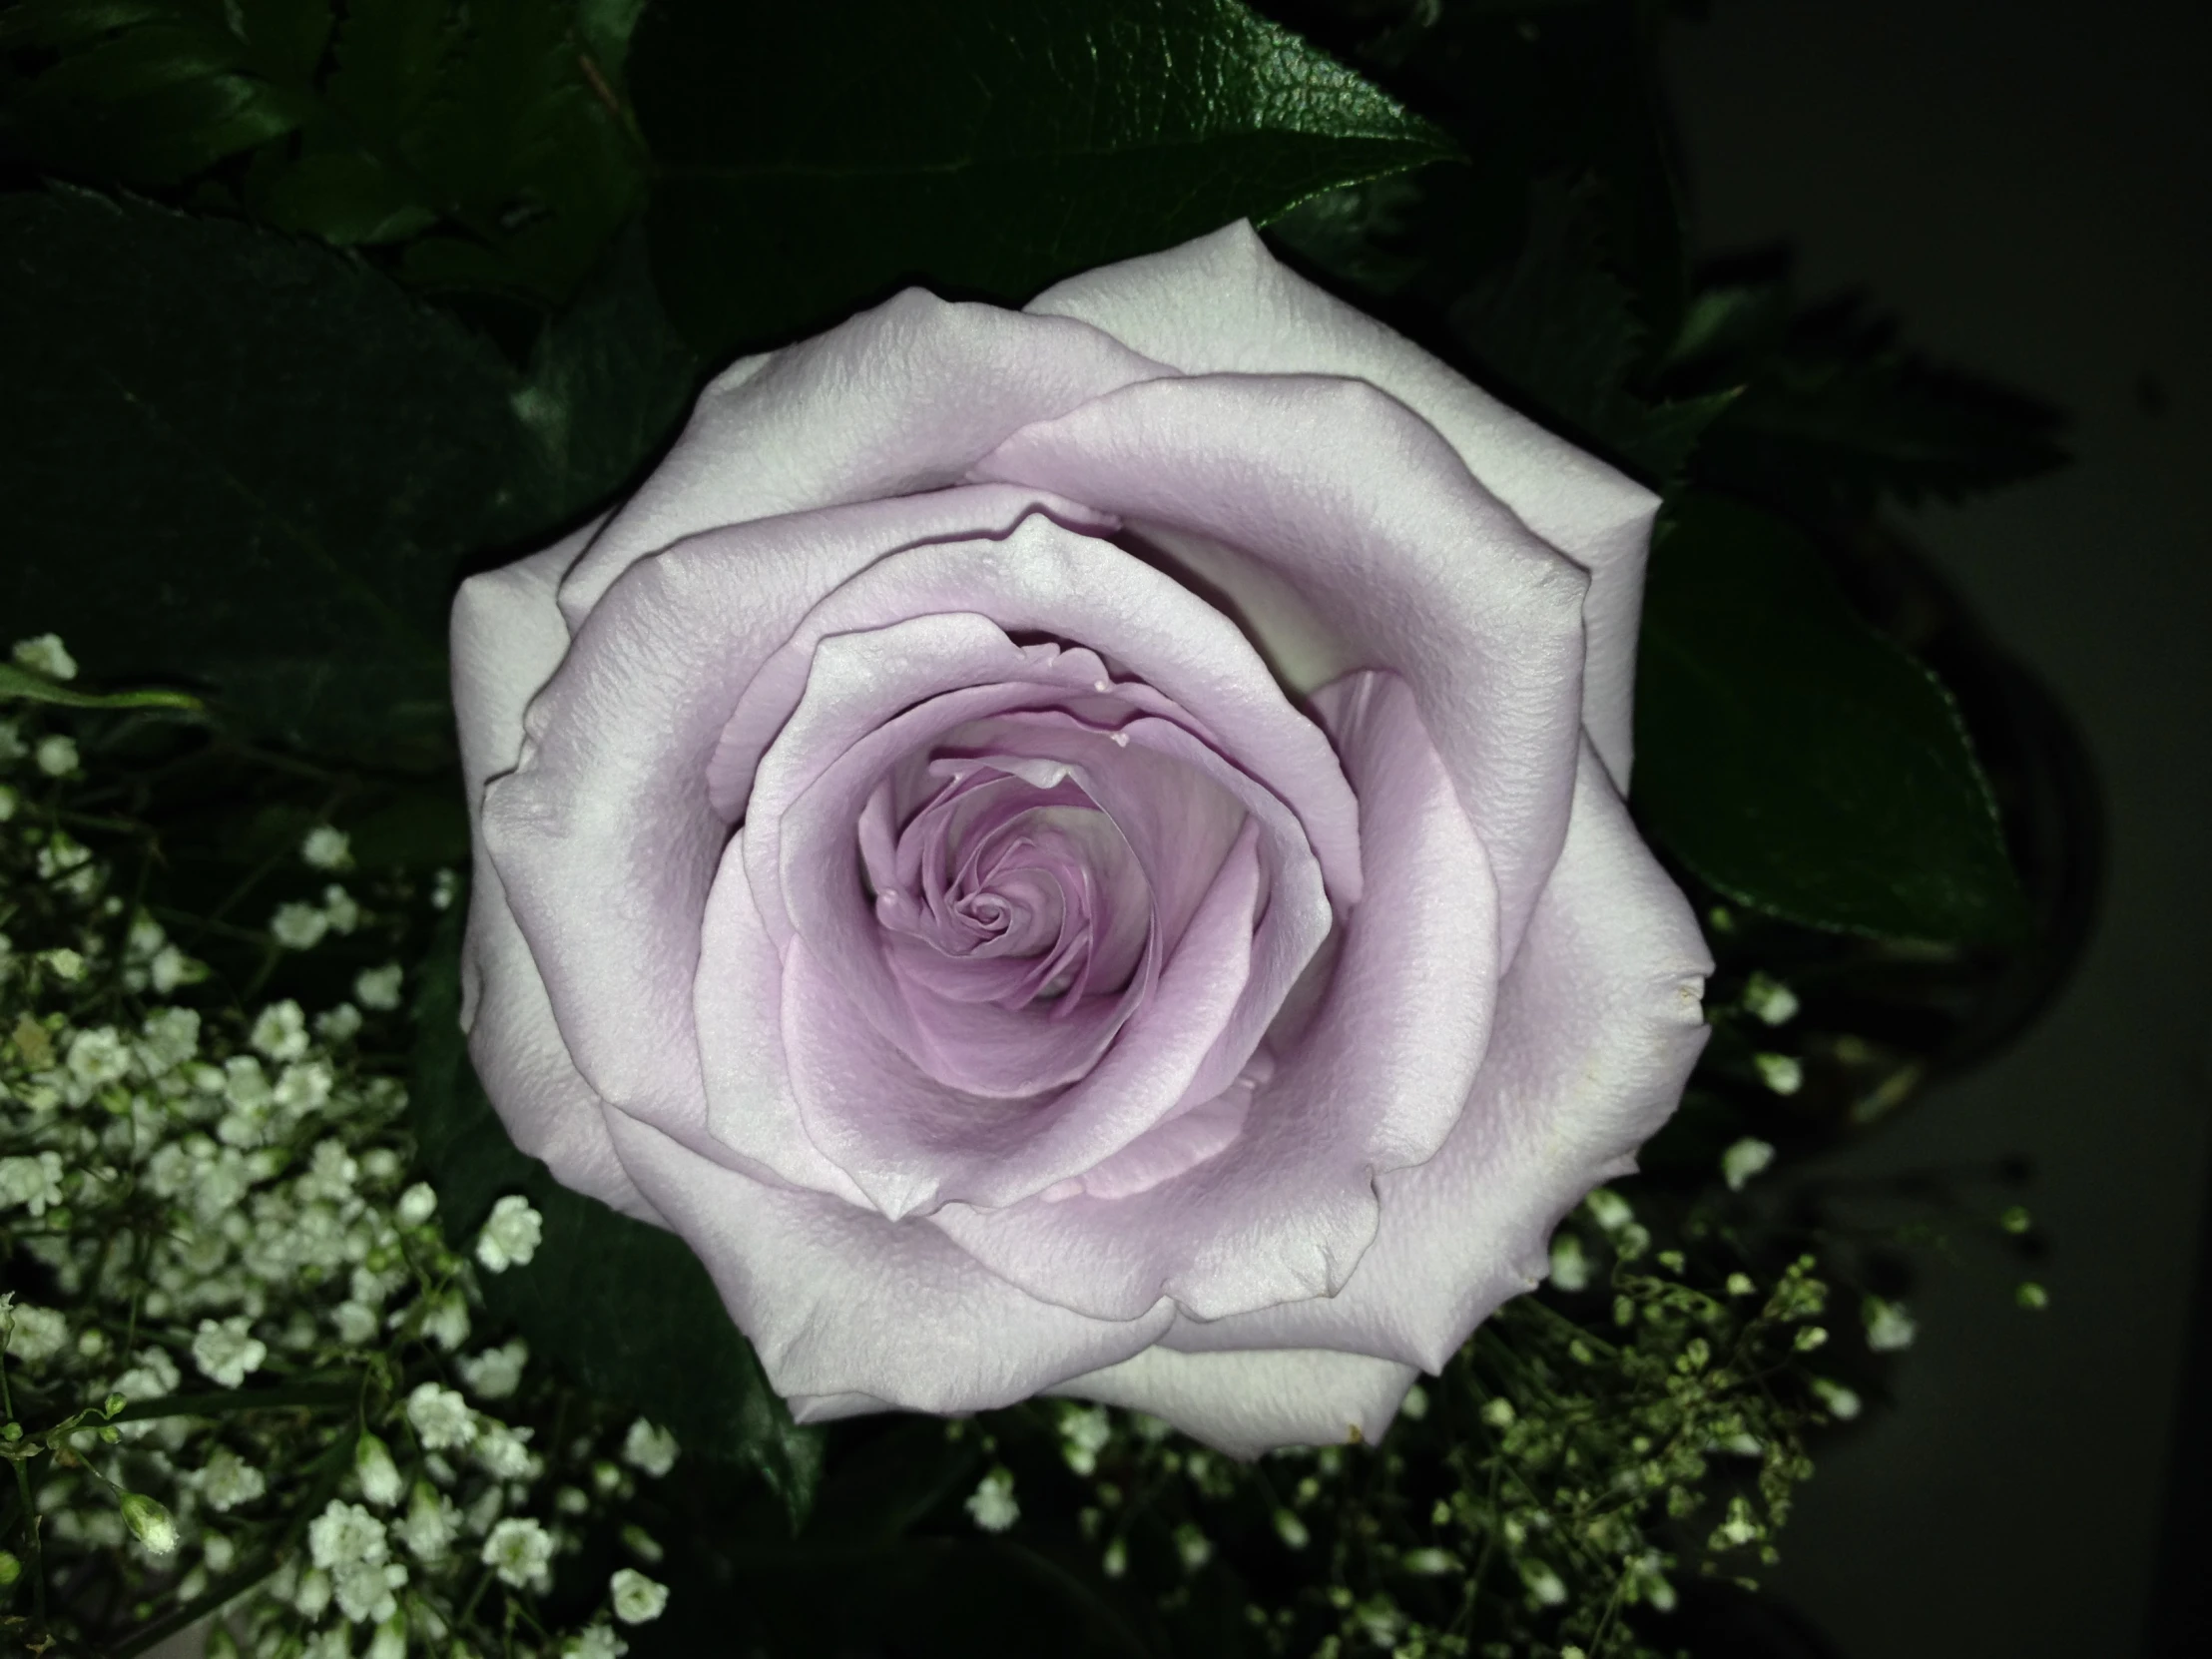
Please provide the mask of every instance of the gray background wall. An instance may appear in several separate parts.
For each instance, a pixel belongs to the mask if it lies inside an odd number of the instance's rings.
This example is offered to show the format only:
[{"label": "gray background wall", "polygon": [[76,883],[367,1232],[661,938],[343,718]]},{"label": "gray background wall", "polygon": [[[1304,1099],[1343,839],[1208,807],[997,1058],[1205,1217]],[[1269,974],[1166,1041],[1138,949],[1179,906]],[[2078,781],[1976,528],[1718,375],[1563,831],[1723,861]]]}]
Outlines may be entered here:
[{"label": "gray background wall", "polygon": [[1702,250],[1719,253],[1788,237],[1815,293],[1863,283],[1901,315],[1917,344],[2070,407],[2078,464],[2066,473],[1962,508],[1914,514],[1912,528],[2000,639],[2037,671],[2075,716],[2105,783],[2111,846],[2106,905],[2082,970],[2040,1028],[1981,1072],[1952,1085],[1844,1161],[1869,1173],[2024,1151],[2038,1168],[2028,1201],[2053,1240],[2045,1315],[2017,1313],[1992,1255],[1936,1271],[1916,1299],[1923,1337],[1901,1372],[1901,1409],[1826,1457],[1788,1534],[1773,1585],[1815,1618],[1850,1659],[2067,1658],[2137,1653],[2180,1394],[2180,1356],[2208,1171],[2212,992],[2212,8],[2196,0],[1718,0],[1711,21],[1676,31],[1668,59]]}]

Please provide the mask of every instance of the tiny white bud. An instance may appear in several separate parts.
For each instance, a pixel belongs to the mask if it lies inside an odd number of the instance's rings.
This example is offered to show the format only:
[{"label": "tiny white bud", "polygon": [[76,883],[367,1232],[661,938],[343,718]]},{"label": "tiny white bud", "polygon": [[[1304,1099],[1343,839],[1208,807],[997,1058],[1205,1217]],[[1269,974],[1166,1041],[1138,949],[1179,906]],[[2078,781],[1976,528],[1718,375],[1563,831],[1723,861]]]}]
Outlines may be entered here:
[{"label": "tiny white bud", "polygon": [[1771,1166],[1777,1152],[1772,1144],[1756,1138],[1746,1137],[1733,1143],[1722,1154],[1720,1165],[1726,1183],[1731,1191],[1742,1191],[1748,1182]]},{"label": "tiny white bud", "polygon": [[1302,1519],[1290,1508],[1280,1507],[1275,1510],[1273,1517],[1274,1528],[1282,1542],[1291,1550],[1301,1550],[1307,1547],[1311,1540],[1311,1534]]},{"label": "tiny white bud", "polygon": [[972,1494],[965,1500],[964,1507],[977,1527],[988,1532],[1001,1532],[1012,1526],[1019,1517],[1019,1507],[1013,1496],[1014,1479],[1011,1471],[1000,1465],[985,1474]]},{"label": "tiny white bud", "polygon": [[1795,1095],[1803,1087],[1804,1075],[1802,1063],[1794,1057],[1775,1053],[1761,1052],[1753,1056],[1754,1064],[1763,1083],[1774,1093],[1785,1097]]},{"label": "tiny white bud", "polygon": [[543,1219],[524,1196],[509,1194],[497,1200],[479,1235],[475,1251],[476,1259],[489,1273],[502,1273],[512,1266],[528,1266],[542,1241]]},{"label": "tiny white bud", "polygon": [[363,1432],[357,1440],[355,1454],[355,1472],[362,1494],[369,1502],[386,1507],[396,1504],[405,1491],[401,1476],[384,1441],[372,1433]]},{"label": "tiny white bud", "polygon": [[294,901],[279,905],[273,914],[269,930],[277,944],[288,949],[304,951],[319,943],[329,929],[329,920],[320,907],[302,902]]},{"label": "tiny white bud", "polygon": [[14,663],[19,667],[54,680],[66,682],[76,678],[80,668],[57,634],[49,633],[14,642],[11,653]]},{"label": "tiny white bud", "polygon": [[1789,986],[1762,973],[1754,972],[1746,984],[1742,998],[1743,1006],[1756,1017],[1769,1026],[1780,1026],[1793,1018],[1800,1009],[1799,999]]},{"label": "tiny white bud", "polygon": [[35,752],[35,764],[41,772],[51,777],[65,777],[77,771],[80,764],[79,752],[74,740],[66,736],[54,735],[40,740]]},{"label": "tiny white bud", "polygon": [[1571,1232],[1563,1230],[1553,1236],[1550,1252],[1550,1280],[1555,1287],[1570,1294],[1586,1290],[1591,1278],[1588,1260],[1579,1237]]},{"label": "tiny white bud", "polygon": [[348,868],[352,862],[348,835],[326,824],[317,826],[307,831],[300,844],[300,856],[307,865],[320,870],[337,871]]},{"label": "tiny white bud", "polygon": [[1877,1297],[1868,1297],[1863,1305],[1862,1311],[1868,1347],[1878,1352],[1902,1351],[1912,1346],[1917,1337],[1918,1325],[1903,1306]]},{"label": "tiny white bud", "polygon": [[397,1009],[400,1004],[402,969],[398,963],[388,963],[381,967],[364,970],[356,977],[353,988],[354,998],[362,1007],[375,1011],[386,1012]]},{"label": "tiny white bud", "polygon": [[1849,1420],[1857,1417],[1862,1411],[1862,1399],[1854,1390],[1831,1380],[1816,1378],[1811,1380],[1812,1388],[1830,1414],[1840,1420]]},{"label": "tiny white bud", "polygon": [[411,1185],[400,1194],[395,1206],[395,1215],[401,1226],[418,1227],[428,1221],[435,1211],[437,1203],[435,1192],[428,1183],[418,1182]]},{"label": "tiny white bud", "polygon": [[151,1497],[135,1492],[125,1492],[120,1500],[123,1517],[132,1534],[152,1553],[162,1556],[174,1552],[178,1544],[178,1532],[174,1518],[166,1507]]},{"label": "tiny white bud", "polygon": [[616,1617],[627,1624],[640,1624],[659,1618],[666,1608],[669,1598],[669,1588],[633,1568],[626,1567],[615,1570],[609,1582],[613,1610]]},{"label": "tiny white bud", "polygon": [[655,1479],[664,1476],[673,1468],[678,1454],[678,1443],[673,1433],[641,1417],[634,1421],[627,1432],[622,1452],[623,1460]]}]

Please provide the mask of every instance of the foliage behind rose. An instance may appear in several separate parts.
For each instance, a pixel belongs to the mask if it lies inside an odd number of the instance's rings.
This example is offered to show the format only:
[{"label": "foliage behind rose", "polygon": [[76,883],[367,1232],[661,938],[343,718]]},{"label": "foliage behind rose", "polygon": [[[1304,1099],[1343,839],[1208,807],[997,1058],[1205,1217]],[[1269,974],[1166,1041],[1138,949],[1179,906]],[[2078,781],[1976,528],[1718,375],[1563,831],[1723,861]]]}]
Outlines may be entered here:
[{"label": "foliage behind rose", "polygon": [[685,1237],[802,1419],[894,1406],[962,1412],[1049,1390],[1141,1407],[1231,1451],[1381,1433],[1418,1369],[1438,1370],[1481,1317],[1540,1278],[1553,1223],[1664,1120],[1701,1045],[1702,940],[1623,810],[1638,603],[1654,498],[1282,269],[1242,225],[1167,254],[1088,274],[1015,313],[907,292],[816,339],[737,364],[711,385],[669,459],[611,518],[463,588],[453,621],[455,697],[478,836],[464,991],[473,1059],[514,1138],[570,1184]]}]

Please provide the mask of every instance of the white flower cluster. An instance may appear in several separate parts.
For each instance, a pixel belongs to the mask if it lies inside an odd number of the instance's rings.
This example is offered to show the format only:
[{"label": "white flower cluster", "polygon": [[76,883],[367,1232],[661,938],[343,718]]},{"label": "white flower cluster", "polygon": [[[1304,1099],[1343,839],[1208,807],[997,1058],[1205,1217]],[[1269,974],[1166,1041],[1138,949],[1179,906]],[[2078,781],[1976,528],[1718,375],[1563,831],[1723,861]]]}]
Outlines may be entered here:
[{"label": "white flower cluster", "polygon": [[[0,1546],[16,1575],[41,1574],[53,1637],[67,1648],[124,1644],[134,1626],[199,1603],[230,1606],[210,1656],[478,1654],[615,1659],[627,1646],[615,1627],[658,1617],[669,1592],[632,1565],[613,1572],[588,1623],[550,1631],[527,1606],[555,1584],[593,1526],[620,1531],[615,1512],[633,1488],[615,1461],[663,1474],[678,1454],[666,1432],[589,1402],[558,1417],[551,1381],[534,1381],[526,1344],[479,1339],[478,1272],[525,1272],[543,1242],[544,1219],[519,1195],[500,1198],[466,1254],[446,1244],[434,1192],[409,1166],[402,1085],[363,1066],[357,1040],[385,1019],[395,1048],[403,974],[396,962],[358,973],[349,999],[317,1012],[281,993],[243,1011],[214,996],[215,979],[155,918],[122,899],[110,865],[78,836],[69,802],[100,746],[44,735],[23,715],[0,724],[0,1245],[15,1294],[0,1296],[0,1353],[15,1450],[38,1458],[39,1549],[16,1524]],[[301,948],[363,924],[361,907],[333,884],[308,923],[273,921],[276,942]],[[297,848],[310,869],[350,868],[348,837],[321,825]],[[75,670],[57,640],[18,645],[17,664],[58,679]],[[69,1622],[90,1606],[151,1609],[99,1630]],[[36,1605],[18,1587],[11,1612]]]}]

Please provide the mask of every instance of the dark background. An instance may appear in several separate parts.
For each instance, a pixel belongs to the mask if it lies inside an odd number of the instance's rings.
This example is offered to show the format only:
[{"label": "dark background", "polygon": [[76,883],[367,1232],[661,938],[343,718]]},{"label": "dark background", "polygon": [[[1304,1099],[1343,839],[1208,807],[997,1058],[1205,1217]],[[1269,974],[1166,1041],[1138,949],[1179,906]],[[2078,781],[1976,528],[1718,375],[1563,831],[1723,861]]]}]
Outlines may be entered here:
[{"label": "dark background", "polygon": [[2032,391],[2072,411],[2070,470],[1970,505],[1913,513],[1905,523],[1996,637],[2044,680],[2073,715],[2103,783],[2109,841],[2104,908],[2079,971],[2037,1027],[1977,1073],[1943,1087],[1838,1163],[1869,1173],[2026,1153],[2036,1173],[2024,1196],[2052,1248],[2039,1273],[2053,1300],[2039,1317],[2011,1305],[2012,1273],[1994,1251],[1964,1247],[1911,1298],[1923,1335],[1899,1371],[1899,1408],[1829,1452],[1805,1492],[1769,1584],[1810,1615],[1848,1659],[2212,1654],[2205,1414],[2212,1409],[2212,1369],[2183,1375],[2190,1327],[2205,1328],[2199,1261],[2212,1156],[2212,7],[2192,0],[1719,0],[1709,21],[1674,31],[1667,60],[1701,254],[1792,241],[1809,294],[1866,285],[1928,351]]}]

